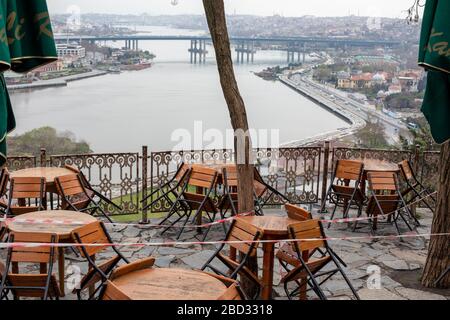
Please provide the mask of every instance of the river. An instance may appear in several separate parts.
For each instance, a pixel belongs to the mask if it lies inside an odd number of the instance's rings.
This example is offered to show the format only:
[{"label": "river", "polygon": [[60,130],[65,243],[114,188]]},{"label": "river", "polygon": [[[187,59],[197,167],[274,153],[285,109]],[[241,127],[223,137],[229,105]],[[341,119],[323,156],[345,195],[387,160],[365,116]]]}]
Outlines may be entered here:
[{"label": "river", "polygon": [[[19,134],[43,126],[51,126],[60,131],[72,131],[76,137],[88,141],[95,152],[137,152],[142,145],[148,145],[151,151],[171,150],[180,142],[178,133],[192,132],[192,148],[225,148],[226,141],[209,141],[213,129],[223,132],[230,128],[230,119],[221,90],[212,47],[208,47],[209,53],[205,65],[193,65],[189,63],[188,49],[191,42],[178,42],[156,41],[151,42],[140,42],[140,48],[147,49],[156,54],[153,67],[149,69],[108,75],[69,83],[66,87],[12,93],[11,96],[18,125],[15,133]],[[256,55],[254,64],[235,65],[235,69],[240,89],[247,107],[250,126],[260,132],[258,146],[265,147],[263,130],[267,131],[269,136],[278,130],[280,143],[301,139],[348,126],[346,122],[329,113],[280,83],[262,80],[253,74],[267,67],[286,63],[285,53],[273,51],[259,51]],[[161,27],[137,27],[137,29],[156,34],[194,34],[199,31],[178,30]],[[206,134],[206,140],[202,146],[194,141],[194,132]],[[268,146],[275,146],[276,139],[268,139]]]}]

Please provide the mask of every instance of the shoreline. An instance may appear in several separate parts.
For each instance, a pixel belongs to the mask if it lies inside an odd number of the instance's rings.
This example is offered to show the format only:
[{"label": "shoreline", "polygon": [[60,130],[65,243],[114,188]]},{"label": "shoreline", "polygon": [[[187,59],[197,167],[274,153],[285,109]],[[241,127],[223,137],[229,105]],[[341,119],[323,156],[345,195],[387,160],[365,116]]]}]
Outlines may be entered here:
[{"label": "shoreline", "polygon": [[309,89],[291,80],[285,75],[277,77],[279,81],[288,87],[314,102],[316,105],[324,109],[345,121],[351,126],[347,128],[342,128],[327,132],[315,135],[310,137],[283,143],[280,147],[297,147],[306,146],[326,141],[340,139],[354,134],[367,126],[367,122],[363,119],[354,114],[349,111],[345,110],[345,107],[335,102],[330,101],[317,95]]},{"label": "shoreline", "polygon": [[108,72],[104,71],[96,70],[92,70],[94,71],[74,75],[62,77],[60,78],[48,80],[42,80],[36,81],[32,83],[27,84],[9,85],[7,87],[10,92],[18,92],[25,90],[42,89],[56,87],[64,87],[68,85],[68,83],[75,81],[96,77],[101,76],[108,74]]}]

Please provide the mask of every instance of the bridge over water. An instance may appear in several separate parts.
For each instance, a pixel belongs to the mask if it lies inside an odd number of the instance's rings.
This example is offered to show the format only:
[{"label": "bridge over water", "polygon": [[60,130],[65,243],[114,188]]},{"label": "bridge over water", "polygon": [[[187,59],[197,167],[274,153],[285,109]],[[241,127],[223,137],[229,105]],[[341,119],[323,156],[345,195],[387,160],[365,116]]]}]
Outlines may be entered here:
[{"label": "bridge over water", "polygon": [[[304,61],[307,53],[314,49],[335,48],[347,49],[356,47],[361,48],[395,48],[401,46],[403,42],[384,40],[367,40],[343,38],[292,37],[231,37],[230,41],[236,46],[237,62],[253,62],[256,51],[256,46],[264,44],[271,45],[280,45],[287,53],[287,63],[295,62],[295,56],[297,53],[297,62]],[[191,45],[188,51],[190,53],[191,63],[205,62],[207,52],[205,43],[213,41],[210,36],[170,36],[148,35],[116,35],[114,36],[63,36],[54,38],[58,42],[79,42],[88,41],[92,43],[99,42],[116,41],[124,41],[126,48],[132,50],[139,50],[139,41],[190,41]]]}]

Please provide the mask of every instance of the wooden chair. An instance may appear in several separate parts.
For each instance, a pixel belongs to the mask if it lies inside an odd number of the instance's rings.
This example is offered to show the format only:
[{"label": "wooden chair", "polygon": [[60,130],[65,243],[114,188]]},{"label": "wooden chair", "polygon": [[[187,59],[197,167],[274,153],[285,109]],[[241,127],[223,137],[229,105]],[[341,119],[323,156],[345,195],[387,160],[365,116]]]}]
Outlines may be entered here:
[{"label": "wooden chair", "polygon": [[[222,174],[224,193],[219,203],[218,208],[220,212],[223,219],[225,219],[229,211],[233,217],[239,213],[238,203],[238,194],[237,190],[238,186],[237,172],[237,168],[234,166],[230,166],[230,167],[222,169]],[[263,216],[264,215],[262,207],[258,200],[266,190],[259,182],[255,180],[254,183],[255,214],[259,216]]]},{"label": "wooden chair", "polygon": [[[238,276],[244,276],[256,284],[260,290],[262,283],[257,274],[250,270],[246,265],[250,257],[255,257],[257,252],[258,242],[262,239],[263,233],[255,227],[241,220],[237,219],[232,222],[229,232],[226,237],[225,242],[239,242],[237,243],[229,243],[229,256],[226,256],[223,252],[226,245],[225,243],[220,246],[213,255],[203,266],[201,270],[203,271],[209,269],[221,276],[236,280]],[[230,271],[226,274],[211,264],[216,258],[222,262]],[[246,241],[249,243],[240,243]],[[255,297],[259,295],[258,291]],[[237,253],[237,252],[239,252],[239,259]]]},{"label": "wooden chair", "polygon": [[[217,183],[217,179],[218,175],[216,170],[197,166],[193,166],[191,170],[190,175],[185,184],[178,198],[173,204],[166,219],[160,224],[162,224],[175,214],[179,217],[168,227],[161,233],[163,234],[184,219],[183,224],[177,236],[177,240],[180,238],[190,218],[193,215],[193,225],[205,213],[208,219],[208,222],[214,222],[217,214],[219,211],[211,196]],[[208,228],[204,233],[203,241],[207,238],[210,228]],[[189,190],[196,187],[197,193],[194,193]],[[193,214],[194,209],[197,213]]]},{"label": "wooden chair", "polygon": [[66,163],[65,168],[80,176],[80,180],[81,180],[86,190],[86,192],[90,198],[98,197],[100,200],[113,207],[120,211],[123,211],[123,208],[115,203],[105,196],[100,192],[99,192],[91,185],[89,181],[83,173],[83,172],[76,167],[72,165],[67,165]]},{"label": "wooden chair", "polygon": [[[338,160],[336,163],[331,185],[330,186],[326,197],[334,206],[334,208],[330,220],[333,220],[339,207],[344,208],[343,218],[348,218],[350,209],[355,206],[358,210],[358,217],[361,217],[365,199],[364,192],[359,188],[364,174],[364,164],[358,161]],[[331,223],[329,223],[328,228],[331,228]]]},{"label": "wooden chair", "polygon": [[[327,299],[321,288],[322,285],[338,273],[342,276],[352,292],[355,298],[359,300],[359,296],[341,266],[348,267],[342,260],[329,246],[322,226],[320,221],[316,220],[310,220],[291,225],[288,229],[290,238],[297,241],[292,243],[295,250],[297,261],[292,265],[296,266],[290,270],[281,280],[288,298],[291,299],[302,292],[303,284],[301,284],[295,289],[290,291],[288,287],[289,283],[301,281],[305,281],[310,288],[322,301]],[[336,268],[331,269],[327,268],[324,272],[325,267],[332,263]],[[286,263],[292,264],[290,260]],[[312,242],[311,239],[318,239]],[[312,255],[312,252],[317,253]]]},{"label": "wooden chair", "polygon": [[5,214],[8,206],[8,204],[7,200],[5,200],[7,192],[7,187],[10,177],[8,170],[5,168],[3,168],[0,173],[0,213]]},{"label": "wooden chair", "polygon": [[105,283],[104,288],[101,293],[100,296],[100,300],[107,301],[128,301],[132,300],[131,298],[124,293],[112,282],[108,280]]},{"label": "wooden chair", "polygon": [[[146,197],[140,201],[143,203],[151,198],[153,200],[148,204],[141,210],[147,210],[152,207],[157,203],[164,199],[168,203],[169,207],[173,205],[175,200],[179,198],[179,190],[183,187],[186,180],[189,177],[191,169],[188,164],[182,163],[177,170],[175,174],[169,181]],[[155,199],[152,198],[156,195],[160,195]]]},{"label": "wooden chair", "polygon": [[274,198],[278,198],[286,203],[290,203],[290,201],[286,195],[284,195],[279,191],[267,183],[265,181],[256,167],[254,169],[254,183],[255,191],[257,198],[257,203],[261,210],[268,204],[270,200]]},{"label": "wooden chair", "polygon": [[[298,260],[296,257],[296,252],[293,243],[283,243],[276,253],[276,257],[283,269],[289,272],[294,267],[298,266]],[[312,220],[313,218],[311,213],[295,205],[288,204],[284,206],[289,218],[300,222],[305,221]],[[306,292],[307,291],[303,290],[302,295],[303,298],[306,299]],[[298,286],[301,287],[302,285],[300,281],[297,281]],[[307,253],[310,255],[314,254],[316,252]],[[310,257],[309,256],[304,258],[306,259]]]},{"label": "wooden chair", "polygon": [[369,191],[371,195],[367,207],[367,215],[374,218],[374,223],[372,223],[372,233],[377,229],[378,216],[388,216],[388,222],[393,221],[399,236],[401,233],[398,223],[398,219],[401,218],[405,223],[410,231],[414,231],[406,219],[416,220],[408,207],[404,198],[400,190],[397,174],[393,172],[373,172],[368,173]]},{"label": "wooden chair", "polygon": [[[53,275],[53,266],[56,256],[56,248],[53,246],[35,246],[30,248],[22,247],[10,247],[8,251],[5,269],[2,273],[2,280],[0,288],[1,298],[6,300],[8,292],[12,294],[15,300],[22,298],[39,298],[43,300],[52,299],[58,300],[61,295],[55,275]],[[11,233],[9,237],[9,243],[29,243],[56,244],[58,241],[57,235],[33,233]],[[37,274],[21,274],[19,269],[21,264],[40,264],[40,272]]]},{"label": "wooden chair", "polygon": [[[11,216],[16,216],[32,212],[41,211],[45,210],[46,181],[45,178],[11,178],[9,189],[8,207],[6,210],[6,217]],[[16,200],[16,204],[12,202]]]},{"label": "wooden chair", "polygon": [[[412,166],[410,161],[406,160],[398,164],[404,180],[407,186],[406,190],[402,191],[402,194],[405,199],[409,197],[407,204],[409,205],[417,200],[422,199],[421,203],[422,203],[429,209],[434,213],[436,200],[432,193],[420,182],[415,173]],[[418,226],[420,225],[419,220],[415,219]],[[434,203],[432,205],[429,200],[430,200]]]},{"label": "wooden chair", "polygon": [[[127,264],[123,268],[129,268],[138,265],[150,264],[153,265],[155,259],[149,258],[132,263],[126,258],[123,255],[115,246],[111,245],[113,242],[103,223],[101,222],[95,222],[72,231],[72,238],[75,243],[79,244],[78,249],[82,257],[88,261],[90,268],[88,272],[81,281],[79,288],[74,290],[79,300],[82,298],[81,294],[83,290],[92,289],[89,296],[89,300],[94,299],[96,294],[101,288],[105,281],[107,281],[109,277],[121,261]],[[114,251],[115,255],[106,261],[100,264],[96,263],[95,258],[97,254],[106,250],[111,249]],[[99,246],[88,246],[95,244],[99,244]],[[100,285],[95,288],[96,284],[100,282]],[[101,245],[105,243],[105,247]]]},{"label": "wooden chair", "polygon": [[55,178],[55,182],[58,194],[63,199],[62,204],[62,210],[71,210],[79,212],[87,213],[94,215],[99,211],[109,222],[114,223],[102,207],[99,202],[96,202],[90,195],[88,191],[84,185],[82,178],[79,174],[73,174]]}]

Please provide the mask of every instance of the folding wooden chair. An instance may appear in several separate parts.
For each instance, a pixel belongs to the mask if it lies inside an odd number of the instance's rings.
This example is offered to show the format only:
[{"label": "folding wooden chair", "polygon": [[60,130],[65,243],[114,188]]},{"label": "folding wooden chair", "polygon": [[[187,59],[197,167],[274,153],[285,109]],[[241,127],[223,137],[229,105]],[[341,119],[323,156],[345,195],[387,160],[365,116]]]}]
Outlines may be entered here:
[{"label": "folding wooden chair", "polygon": [[12,178],[10,182],[8,201],[8,206],[6,210],[6,217],[22,215],[27,213],[46,210],[45,209],[46,181],[44,178]]},{"label": "folding wooden chair", "polygon": [[416,219],[411,212],[407,205],[405,200],[402,195],[399,186],[397,174],[393,172],[373,172],[368,173],[369,191],[371,195],[367,208],[367,215],[373,218],[372,231],[373,233],[377,228],[378,216],[384,216],[388,222],[393,222],[399,235],[401,234],[398,224],[398,219],[401,218],[406,224],[410,231],[414,230],[407,221],[407,217],[412,220]]},{"label": "folding wooden chair", "polygon": [[79,175],[88,196],[92,198],[97,197],[102,201],[111,206],[119,210],[119,211],[123,211],[123,208],[115,203],[110,199],[105,196],[100,192],[99,192],[91,185],[89,181],[83,173],[83,172],[76,167],[71,165],[65,165],[65,168],[73,172],[74,173]]},{"label": "folding wooden chair", "polygon": [[[291,300],[295,296],[302,293],[304,286],[302,283],[295,289],[290,292],[288,285],[293,282],[298,284],[300,280],[305,283],[322,301],[327,299],[321,288],[322,285],[338,273],[342,276],[352,292],[355,298],[359,300],[358,294],[343,270],[342,266],[347,267],[340,257],[334,252],[328,244],[321,222],[317,220],[310,220],[308,221],[300,222],[292,225],[288,228],[290,239],[294,240],[293,245],[296,255],[296,262],[286,261],[286,263],[294,266],[281,280],[288,298]],[[336,268],[323,271],[325,267],[332,263]],[[312,239],[318,239],[313,241]]]},{"label": "folding wooden chair", "polygon": [[[88,272],[81,281],[79,288],[75,289],[74,292],[80,300],[82,291],[89,288],[89,289],[93,288],[95,290],[90,290],[89,300],[94,299],[95,295],[100,289],[111,273],[114,269],[121,261],[127,264],[133,265],[141,263],[153,263],[155,259],[151,258],[145,259],[130,264],[129,260],[114,246],[112,240],[103,223],[101,222],[95,222],[79,228],[73,231],[72,236],[74,242],[81,245],[78,248],[82,257],[88,260],[90,268]],[[99,264],[95,262],[95,255],[108,249],[109,247],[117,254],[105,262]],[[96,289],[95,285],[100,282],[100,284]],[[99,246],[88,246],[95,244],[99,244]],[[101,245],[105,243],[105,247]]]},{"label": "folding wooden chair", "polygon": [[[225,243],[220,246],[213,255],[203,266],[201,270],[203,271],[209,269],[221,276],[236,280],[238,276],[245,277],[257,285],[258,289],[259,289],[255,297],[257,297],[262,286],[262,283],[257,274],[250,270],[246,265],[249,259],[257,254],[258,241],[262,240],[263,233],[255,227],[241,220],[237,219],[232,222],[232,223],[229,231],[225,239]],[[228,274],[224,273],[211,264],[216,258],[222,262],[229,270]],[[237,242],[235,243],[228,243],[229,249],[229,256],[227,256],[221,252],[225,250],[226,242]],[[240,253],[238,258],[237,252]]]},{"label": "folding wooden chair", "polygon": [[99,202],[95,201],[89,194],[87,190],[84,185],[80,175],[78,174],[73,174],[55,178],[55,182],[57,190],[59,195],[62,199],[62,206],[61,204],[63,210],[71,210],[79,212],[87,213],[94,215],[99,211],[109,222],[113,223],[112,219],[108,215],[101,206]]},{"label": "folding wooden chair", "polygon": [[[330,220],[333,220],[339,207],[343,207],[344,211],[343,214],[343,218],[348,218],[350,209],[355,206],[358,210],[358,217],[361,216],[365,200],[364,191],[360,190],[360,186],[364,172],[364,164],[358,161],[338,160],[336,163],[331,185],[328,190],[326,198],[334,205],[334,208]],[[329,223],[328,228],[331,228],[331,223]]]},{"label": "folding wooden chair", "polygon": [[[175,174],[169,181],[159,188],[155,190],[149,195],[145,198],[141,200],[141,204],[142,203],[150,199],[152,199],[152,202],[144,207],[143,210],[147,210],[152,207],[157,203],[164,199],[171,206],[173,205],[175,200],[179,198],[179,190],[183,187],[186,180],[189,177],[191,169],[188,164],[182,163],[177,170]],[[153,200],[154,195],[160,195],[155,199]]]},{"label": "folding wooden chair", "polygon": [[[238,194],[237,190],[238,186],[237,172],[237,168],[234,166],[230,166],[230,167],[222,169],[222,176],[224,193],[219,203],[218,208],[221,214],[222,219],[226,218],[227,215],[230,211],[231,216],[235,216],[239,213],[238,200]],[[256,180],[254,183],[255,189],[254,188],[255,208],[255,214],[259,216],[264,216],[262,209],[258,200],[257,192],[262,193],[261,189],[256,189],[259,184]]]},{"label": "folding wooden chair", "polygon": [[7,189],[7,187],[10,177],[8,170],[5,168],[3,168],[0,173],[0,212],[1,214],[5,214],[8,206],[8,203],[6,199]]},{"label": "folding wooden chair", "polygon": [[[53,266],[56,256],[56,248],[53,246],[34,246],[29,248],[25,247],[10,247],[8,251],[5,269],[2,276],[2,280],[0,288],[0,294],[2,299],[7,299],[8,291],[12,294],[15,300],[22,298],[39,298],[43,300],[52,299],[58,300],[61,295],[55,275],[53,273]],[[33,233],[12,233],[9,237],[9,243],[57,244],[58,240],[57,235]],[[21,264],[40,264],[40,272],[37,274],[21,274],[19,269]]]},{"label": "folding wooden chair", "polygon": [[[298,266],[298,260],[296,257],[296,252],[293,243],[283,243],[276,253],[276,257],[283,269],[289,272],[292,266]],[[305,221],[312,220],[313,218],[311,213],[295,205],[288,204],[284,206],[289,218],[300,222]],[[300,288],[301,284],[300,281],[296,281]],[[306,292],[304,292],[304,298],[306,298]],[[314,252],[311,253],[314,254]]]},{"label": "folding wooden chair", "polygon": [[254,183],[255,191],[257,198],[257,203],[261,210],[268,204],[270,200],[274,198],[278,198],[285,201],[285,203],[291,203],[287,196],[284,195],[279,191],[265,182],[265,181],[256,167],[254,169],[254,178],[255,182]]},{"label": "folding wooden chair", "polygon": [[[175,214],[179,217],[168,227],[161,233],[163,234],[184,219],[183,224],[177,236],[179,240],[194,210],[197,212],[193,215],[192,224],[195,224],[198,219],[205,213],[208,219],[208,222],[214,222],[217,214],[219,211],[211,196],[217,183],[217,179],[218,175],[216,170],[208,168],[193,166],[189,178],[186,182],[177,200],[173,204],[166,219],[160,224],[162,224]],[[203,241],[205,240],[209,232],[210,228],[208,228],[204,233]],[[197,188],[197,193],[190,192],[190,188]]]},{"label": "folding wooden chair", "polygon": [[[434,213],[436,200],[432,193],[420,182],[415,173],[411,164],[409,160],[406,160],[398,164],[400,169],[403,177],[407,185],[406,190],[402,191],[402,194],[405,199],[409,197],[407,204],[408,205],[420,199],[422,199],[420,202],[422,203]],[[415,219],[417,224],[420,225],[419,220]],[[434,203],[430,205],[430,199]]]}]

